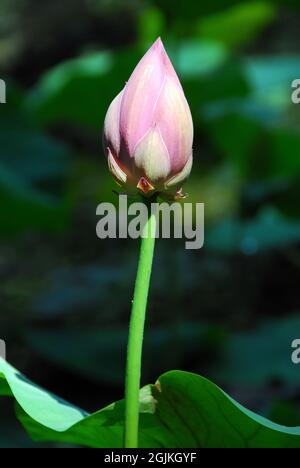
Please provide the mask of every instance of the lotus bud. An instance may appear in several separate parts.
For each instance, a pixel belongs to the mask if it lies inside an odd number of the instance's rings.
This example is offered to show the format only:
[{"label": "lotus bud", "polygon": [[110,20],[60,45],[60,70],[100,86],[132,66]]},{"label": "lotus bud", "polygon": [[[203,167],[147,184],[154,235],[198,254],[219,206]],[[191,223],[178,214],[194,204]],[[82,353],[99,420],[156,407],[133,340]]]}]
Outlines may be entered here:
[{"label": "lotus bud", "polygon": [[189,176],[192,166],[193,123],[189,107],[179,80],[176,73],[160,39],[158,39],[139,62],[125,86],[112,102],[107,112],[104,125],[104,143],[110,171],[119,185],[140,191],[143,195],[150,196],[156,192],[180,196],[182,184]]}]

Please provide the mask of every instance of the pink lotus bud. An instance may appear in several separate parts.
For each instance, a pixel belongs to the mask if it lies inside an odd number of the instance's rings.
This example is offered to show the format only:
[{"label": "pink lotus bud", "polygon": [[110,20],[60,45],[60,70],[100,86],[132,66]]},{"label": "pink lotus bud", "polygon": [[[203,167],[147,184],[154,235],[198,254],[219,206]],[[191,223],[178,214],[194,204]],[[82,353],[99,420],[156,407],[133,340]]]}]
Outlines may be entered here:
[{"label": "pink lotus bud", "polygon": [[138,188],[143,194],[151,195],[155,192],[167,192],[180,194],[181,185],[189,175],[192,165],[193,124],[190,110],[180,83],[176,73],[160,39],[158,39],[139,62],[121,93],[112,102],[107,112],[104,125],[104,142],[107,153],[109,169],[118,183],[122,186]]}]

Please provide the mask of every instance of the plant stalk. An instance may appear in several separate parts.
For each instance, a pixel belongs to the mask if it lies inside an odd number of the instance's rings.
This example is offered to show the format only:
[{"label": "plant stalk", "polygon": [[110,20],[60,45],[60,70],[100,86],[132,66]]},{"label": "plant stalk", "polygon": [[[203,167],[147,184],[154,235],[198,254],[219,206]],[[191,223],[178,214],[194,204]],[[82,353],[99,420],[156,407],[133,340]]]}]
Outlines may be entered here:
[{"label": "plant stalk", "polygon": [[148,219],[144,227],[141,242],[140,254],[134,292],[129,330],[127,354],[126,379],[125,386],[125,420],[124,443],[124,448],[138,448],[139,407],[139,395],[141,375],[142,353],[143,337],[148,295],[153,259],[155,243],[156,218],[155,214],[151,214],[151,210],[149,210]]}]

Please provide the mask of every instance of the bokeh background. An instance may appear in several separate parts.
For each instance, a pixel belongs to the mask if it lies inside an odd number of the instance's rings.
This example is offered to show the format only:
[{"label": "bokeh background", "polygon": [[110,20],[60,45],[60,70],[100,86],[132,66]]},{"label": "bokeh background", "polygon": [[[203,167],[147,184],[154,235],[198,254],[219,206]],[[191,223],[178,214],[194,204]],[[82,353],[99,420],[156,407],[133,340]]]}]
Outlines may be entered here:
[{"label": "bokeh background", "polygon": [[[98,240],[95,233],[97,204],[103,201],[117,202],[114,183],[108,173],[101,145],[101,129],[108,104],[124,85],[136,63],[153,41],[160,35],[180,77],[192,111],[195,125],[194,164],[192,175],[185,187],[192,201],[205,202],[205,247],[197,251],[185,250],[183,241],[158,240],[148,314],[144,357],[143,384],[154,382],[162,372],[175,368],[200,373],[217,383],[240,402],[282,424],[300,425],[300,366],[291,363],[291,341],[300,337],[300,105],[291,103],[292,81],[300,77],[300,6],[298,1],[254,1],[212,0],[208,2],[151,0],[0,0],[0,77],[7,81],[7,104],[0,104],[0,337],[6,341],[8,360],[34,381],[87,410],[94,411],[123,396],[124,364],[130,308],[139,244],[130,240]],[[0,447],[33,446],[15,419],[11,401],[1,400]]]}]

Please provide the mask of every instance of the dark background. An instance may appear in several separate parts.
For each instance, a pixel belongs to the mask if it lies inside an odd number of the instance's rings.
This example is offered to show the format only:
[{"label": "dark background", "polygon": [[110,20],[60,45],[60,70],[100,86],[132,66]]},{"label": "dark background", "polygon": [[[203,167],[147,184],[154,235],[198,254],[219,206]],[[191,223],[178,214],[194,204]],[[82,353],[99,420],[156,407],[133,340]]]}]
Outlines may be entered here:
[{"label": "dark background", "polygon": [[[300,77],[300,6],[298,1],[254,1],[212,0],[208,2],[185,1],[97,0],[0,0],[0,77],[7,82],[7,104],[0,104],[0,337],[7,342],[7,359],[31,379],[84,409],[94,411],[123,396],[124,366],[129,316],[139,246],[137,241],[125,240],[100,241],[95,234],[97,204],[103,201],[117,202],[114,183],[109,175],[101,145],[101,128],[108,105],[124,85],[135,65],[153,41],[160,35],[179,75],[193,114],[195,128],[194,167],[185,189],[190,195],[189,201],[205,202],[205,247],[197,251],[185,250],[183,241],[158,240],[148,312],[142,384],[154,382],[163,371],[178,369],[200,373],[211,379],[248,407],[286,425],[300,425],[300,365],[291,364],[291,341],[300,337],[300,136],[299,129],[300,107],[291,102],[291,82]],[[26,446],[31,444],[15,419],[11,402],[0,403],[1,425],[0,446]]]}]

